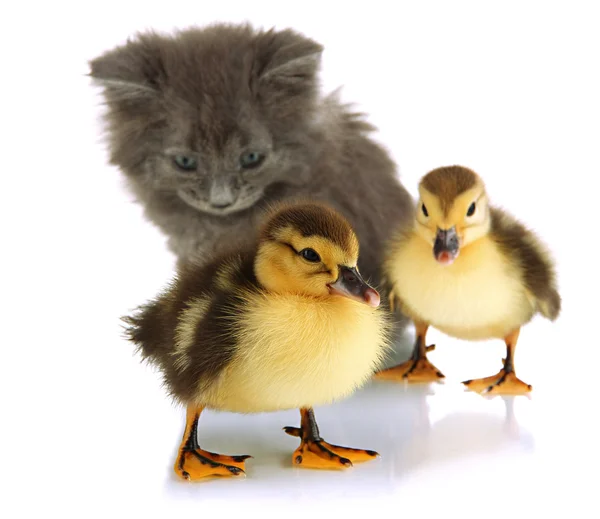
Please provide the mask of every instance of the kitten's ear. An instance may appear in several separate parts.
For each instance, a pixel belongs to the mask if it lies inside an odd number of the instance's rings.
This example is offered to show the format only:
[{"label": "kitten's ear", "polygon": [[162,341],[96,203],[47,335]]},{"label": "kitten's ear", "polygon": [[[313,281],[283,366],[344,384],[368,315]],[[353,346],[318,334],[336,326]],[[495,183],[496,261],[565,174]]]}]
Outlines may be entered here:
[{"label": "kitten's ear", "polygon": [[108,93],[115,94],[119,97],[156,97],[160,90],[160,85],[164,72],[158,39],[151,36],[142,36],[135,41],[129,41],[125,44],[103,54],[89,62],[90,70],[89,76],[96,82],[106,88]]},{"label": "kitten's ear", "polygon": [[261,67],[259,75],[259,80],[262,85],[275,83],[281,85],[313,87],[320,64],[322,53],[324,49],[322,45],[312,40],[290,30],[278,32],[271,31],[265,35],[264,40],[259,43],[259,49],[256,58]]}]

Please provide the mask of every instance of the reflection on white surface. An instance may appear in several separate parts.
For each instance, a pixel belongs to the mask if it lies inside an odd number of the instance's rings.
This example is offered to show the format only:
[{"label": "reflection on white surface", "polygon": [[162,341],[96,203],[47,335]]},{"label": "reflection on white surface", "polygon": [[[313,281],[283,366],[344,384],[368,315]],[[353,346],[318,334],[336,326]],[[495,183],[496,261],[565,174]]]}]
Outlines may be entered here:
[{"label": "reflection on white surface", "polygon": [[[247,478],[242,481],[223,479],[190,484],[176,479],[169,466],[164,475],[164,492],[171,497],[196,497],[209,484],[211,499],[235,494],[236,498],[257,497],[297,498],[304,497],[329,499],[350,495],[354,497],[375,497],[391,493],[402,481],[430,468],[450,463],[467,464],[474,458],[488,454],[531,455],[535,446],[531,434],[519,425],[515,415],[513,398],[505,398],[500,406],[491,406],[481,397],[473,395],[471,410],[453,411],[435,418],[431,415],[431,398],[450,400],[465,396],[440,385],[404,385],[375,382],[345,401],[315,410],[322,437],[328,442],[347,446],[377,450],[382,457],[374,461],[357,464],[346,472],[299,469],[292,465],[292,453],[299,441],[283,433],[281,429],[286,425],[298,425],[299,413],[294,411],[248,416],[206,412],[202,416],[199,429],[200,445],[208,450],[229,454],[250,454],[255,457],[247,461]],[[174,448],[179,438],[173,438]]]},{"label": "reflection on white surface", "polygon": [[[373,518],[545,519],[552,513],[568,519],[598,518],[599,421],[598,258],[596,252],[600,126],[597,5],[581,2],[381,2],[356,3],[314,2],[219,1],[113,2],[98,3],[14,2],[2,14],[6,79],[2,85],[3,173],[1,213],[2,247],[0,397],[0,518],[217,518],[274,517],[278,519],[362,516]],[[293,27],[324,43],[323,84],[328,93],[343,84],[342,98],[368,113],[368,120],[381,130],[375,136],[396,158],[402,179],[414,196],[420,176],[433,167],[461,162],[483,174],[492,199],[538,232],[556,256],[565,311],[555,324],[536,318],[520,335],[515,360],[518,377],[534,386],[531,398],[487,399],[464,390],[459,381],[496,374],[506,350],[501,340],[479,345],[453,340],[431,330],[427,343],[438,345],[430,360],[448,377],[444,384],[405,387],[394,383],[374,382],[345,401],[315,410],[322,436],[332,443],[377,450],[382,458],[342,472],[321,472],[292,467],[291,456],[299,441],[283,433],[283,426],[299,424],[299,411],[246,416],[205,412],[200,419],[199,438],[203,447],[223,453],[251,455],[245,480],[222,479],[195,484],[175,480],[172,469],[185,415],[166,398],[157,375],[141,363],[121,336],[119,317],[157,293],[172,276],[173,258],[165,249],[163,235],[144,218],[103,148],[99,123],[101,101],[86,79],[88,60],[144,28],[167,30],[192,24],[247,20],[264,27]],[[395,360],[407,358],[412,343],[409,336]]]}]

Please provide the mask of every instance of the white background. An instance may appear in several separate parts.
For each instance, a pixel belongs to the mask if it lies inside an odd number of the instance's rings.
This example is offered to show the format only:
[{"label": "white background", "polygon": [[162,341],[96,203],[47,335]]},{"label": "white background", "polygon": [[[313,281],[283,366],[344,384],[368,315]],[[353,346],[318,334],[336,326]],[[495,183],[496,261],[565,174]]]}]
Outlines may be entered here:
[{"label": "white background", "polygon": [[[357,513],[385,513],[392,516],[533,517],[553,510],[576,518],[597,517],[598,403],[599,342],[597,337],[599,226],[597,215],[600,129],[600,18],[596,2],[567,1],[441,2],[253,2],[159,1],[3,3],[0,19],[1,253],[0,470],[0,517],[177,517],[268,515],[279,517]],[[183,424],[183,413],[164,396],[157,374],[139,362],[121,336],[119,317],[155,294],[172,275],[173,260],[159,232],[146,222],[124,187],[119,172],[108,165],[100,128],[101,99],[86,77],[88,60],[146,28],[164,29],[221,21],[247,20],[264,27],[294,27],[324,44],[322,84],[326,92],[343,85],[342,98],[355,103],[380,130],[377,137],[396,158],[402,180],[414,195],[419,178],[433,167],[458,163],[474,168],[484,177],[492,200],[534,228],[556,254],[564,312],[555,324],[536,318],[521,334],[516,360],[518,376],[535,387],[531,398],[489,400],[463,391],[460,380],[496,373],[505,350],[501,342],[469,344],[431,332],[430,340],[439,346],[429,357],[447,376],[446,384],[424,388],[375,383],[343,402],[316,411],[323,436],[331,442],[378,450],[383,458],[340,474],[291,468],[291,454],[298,441],[282,433],[281,426],[298,424],[297,411],[251,416],[205,413],[200,424],[200,441],[205,448],[231,454],[252,454],[246,480],[219,480],[194,485],[175,481],[171,469]]]}]

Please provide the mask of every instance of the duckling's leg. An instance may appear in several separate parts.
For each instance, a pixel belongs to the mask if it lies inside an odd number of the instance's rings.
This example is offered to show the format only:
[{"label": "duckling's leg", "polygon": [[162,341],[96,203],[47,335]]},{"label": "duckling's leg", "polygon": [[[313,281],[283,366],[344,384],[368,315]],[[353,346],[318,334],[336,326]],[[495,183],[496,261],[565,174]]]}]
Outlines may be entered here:
[{"label": "duckling's leg", "polygon": [[301,438],[301,443],[293,455],[293,463],[302,467],[320,469],[342,469],[353,466],[353,462],[359,462],[371,460],[376,458],[380,455],[375,451],[349,448],[330,444],[324,441],[320,436],[319,431],[312,408],[302,408],[301,413],[301,427],[285,427],[284,430],[287,434]]},{"label": "duckling's leg", "polygon": [[520,331],[520,328],[505,337],[507,351],[506,358],[503,359],[504,365],[502,370],[497,374],[490,377],[464,381],[463,383],[469,389],[483,394],[490,395],[502,394],[505,395],[521,395],[529,393],[532,389],[532,386],[518,379],[515,372],[514,363],[514,353]]},{"label": "duckling's leg", "polygon": [[435,345],[426,346],[426,334],[428,329],[428,325],[424,323],[415,321],[416,337],[416,341],[411,358],[407,361],[401,364],[381,371],[375,374],[374,378],[384,380],[389,380],[415,382],[433,382],[445,377],[427,358],[427,352],[435,349]]},{"label": "duckling's leg", "polygon": [[237,456],[225,456],[200,449],[197,439],[197,427],[199,418],[203,407],[188,406],[185,429],[177,458],[174,467],[175,473],[180,477],[187,480],[198,480],[206,477],[227,476],[236,476],[245,475],[245,460],[251,457],[247,455]]}]

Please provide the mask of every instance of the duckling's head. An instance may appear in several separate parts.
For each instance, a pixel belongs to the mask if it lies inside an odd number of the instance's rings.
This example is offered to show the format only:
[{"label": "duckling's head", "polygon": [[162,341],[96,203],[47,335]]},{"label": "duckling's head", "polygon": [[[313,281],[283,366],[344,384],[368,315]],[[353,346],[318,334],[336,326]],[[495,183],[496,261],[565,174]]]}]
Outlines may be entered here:
[{"label": "duckling's head", "polygon": [[379,306],[380,298],[378,292],[364,281],[358,270],[359,243],[353,229],[343,216],[326,205],[311,202],[307,203],[282,204],[269,215],[261,231],[255,265],[255,273],[260,283],[269,290],[276,293],[292,293],[317,297],[347,297],[374,307]]},{"label": "duckling's head", "polygon": [[442,265],[449,265],[458,257],[460,250],[487,234],[490,224],[488,201],[483,181],[474,171],[461,166],[436,168],[423,177],[419,185],[419,200],[416,212],[416,233],[432,245],[434,258]]}]

